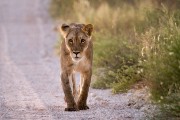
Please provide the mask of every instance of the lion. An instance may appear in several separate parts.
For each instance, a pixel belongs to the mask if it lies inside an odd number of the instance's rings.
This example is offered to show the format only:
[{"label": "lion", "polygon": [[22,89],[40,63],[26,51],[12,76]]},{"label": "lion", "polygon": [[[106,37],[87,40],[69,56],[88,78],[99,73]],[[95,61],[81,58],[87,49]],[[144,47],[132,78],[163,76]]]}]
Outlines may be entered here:
[{"label": "lion", "polygon": [[[92,69],[93,51],[93,44],[91,38],[93,29],[93,25],[91,24],[80,24],[73,23],[69,24],[62,24],[58,29],[63,37],[64,38],[61,43],[60,48],[60,54],[61,74],[61,82],[65,97],[65,101],[67,104],[67,108],[66,106],[65,111],[71,111],[86,110],[90,108],[87,105],[87,101],[88,93],[90,85],[92,73]],[[77,90],[76,85],[74,73],[79,72],[81,77],[80,81],[79,90]],[[71,86],[71,82],[72,84],[72,89]]]}]

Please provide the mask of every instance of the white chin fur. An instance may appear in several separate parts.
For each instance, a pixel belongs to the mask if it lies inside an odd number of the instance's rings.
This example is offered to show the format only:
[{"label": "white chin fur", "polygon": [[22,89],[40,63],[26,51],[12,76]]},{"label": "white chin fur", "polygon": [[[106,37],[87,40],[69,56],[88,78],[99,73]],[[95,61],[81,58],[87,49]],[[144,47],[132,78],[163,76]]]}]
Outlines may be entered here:
[{"label": "white chin fur", "polygon": [[72,59],[74,62],[78,62],[82,59],[80,58],[78,58],[72,57]]},{"label": "white chin fur", "polygon": [[[71,57],[74,62],[78,62],[83,58],[79,56],[82,56],[79,54],[76,56],[75,54],[71,54]],[[76,58],[77,57],[79,58]]]}]

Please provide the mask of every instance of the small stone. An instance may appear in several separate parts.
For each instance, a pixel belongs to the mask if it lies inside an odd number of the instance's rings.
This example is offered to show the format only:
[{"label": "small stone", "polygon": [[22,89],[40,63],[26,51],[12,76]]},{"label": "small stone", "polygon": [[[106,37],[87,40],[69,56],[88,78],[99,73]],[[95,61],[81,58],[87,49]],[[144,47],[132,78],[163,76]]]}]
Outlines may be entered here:
[{"label": "small stone", "polygon": [[90,97],[96,97],[96,94],[94,93],[89,94],[92,96]]},{"label": "small stone", "polygon": [[100,101],[103,99],[99,97],[96,97],[95,100]]}]

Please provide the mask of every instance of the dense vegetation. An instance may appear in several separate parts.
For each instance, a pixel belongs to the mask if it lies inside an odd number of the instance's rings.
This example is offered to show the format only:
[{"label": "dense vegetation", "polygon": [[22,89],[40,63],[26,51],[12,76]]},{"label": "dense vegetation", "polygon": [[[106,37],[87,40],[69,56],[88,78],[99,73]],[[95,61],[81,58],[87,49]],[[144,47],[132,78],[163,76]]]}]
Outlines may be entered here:
[{"label": "dense vegetation", "polygon": [[97,88],[112,88],[113,93],[123,92],[129,89],[131,86],[139,81],[145,81],[151,91],[152,97],[157,103],[161,103],[162,107],[173,115],[179,116],[180,110],[180,34],[180,1],[176,0],[147,0],[149,1],[141,0],[75,0],[52,0],[50,8],[50,12],[53,18],[57,20],[60,19],[69,22],[91,23],[95,26],[94,39],[94,71],[97,80],[93,81],[92,87]]}]

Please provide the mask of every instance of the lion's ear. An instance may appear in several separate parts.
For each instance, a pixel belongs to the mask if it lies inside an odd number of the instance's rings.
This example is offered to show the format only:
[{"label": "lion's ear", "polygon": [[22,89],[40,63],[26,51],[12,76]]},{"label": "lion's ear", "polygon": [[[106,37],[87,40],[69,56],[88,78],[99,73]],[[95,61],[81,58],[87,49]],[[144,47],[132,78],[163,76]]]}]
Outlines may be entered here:
[{"label": "lion's ear", "polygon": [[54,30],[61,33],[63,37],[67,37],[66,36],[68,32],[70,27],[68,26],[70,25],[64,24],[60,25],[62,26],[59,25],[54,28]]},{"label": "lion's ear", "polygon": [[60,31],[64,38],[65,38],[69,31],[70,27],[70,26],[66,24],[62,24],[60,30]]},{"label": "lion's ear", "polygon": [[91,36],[93,29],[93,25],[92,24],[88,24],[84,26],[83,29],[89,36]]}]

